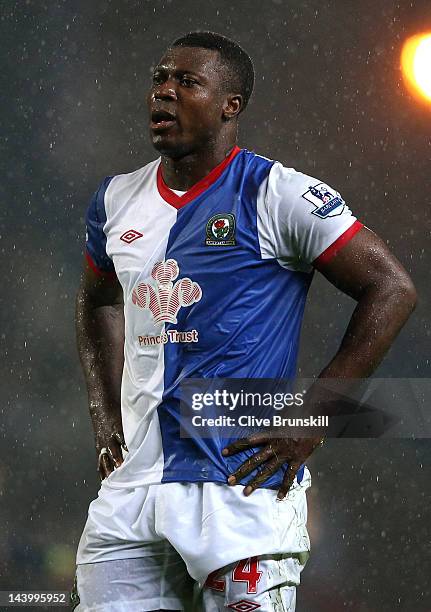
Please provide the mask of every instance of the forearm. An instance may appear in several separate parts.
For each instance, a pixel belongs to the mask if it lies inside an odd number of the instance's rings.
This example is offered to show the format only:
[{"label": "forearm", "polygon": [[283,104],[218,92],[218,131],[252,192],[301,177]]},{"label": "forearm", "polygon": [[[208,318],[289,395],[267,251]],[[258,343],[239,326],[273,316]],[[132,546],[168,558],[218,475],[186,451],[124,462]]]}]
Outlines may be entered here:
[{"label": "forearm", "polygon": [[336,356],[320,374],[321,378],[364,378],[370,376],[377,367],[386,353],[413,310],[416,302],[416,296],[413,286],[409,284],[399,285],[389,283],[385,286],[372,286],[363,292],[354,311],[344,337]]},{"label": "forearm", "polygon": [[89,408],[95,434],[97,439],[99,432],[106,430],[107,423],[117,426],[121,429],[121,381],[124,359],[123,355],[124,339],[124,320],[122,304],[95,306],[92,302],[88,293],[82,289],[78,292],[76,307],[76,329],[79,354],[87,385]]},{"label": "forearm", "polygon": [[322,371],[307,393],[305,406],[301,413],[305,416],[322,414],[330,417],[339,416],[350,401],[354,402],[354,392],[362,379],[370,376],[379,364],[410,315],[416,303],[416,293],[411,282],[395,284],[389,280],[375,285],[371,285],[362,292],[336,355]]}]

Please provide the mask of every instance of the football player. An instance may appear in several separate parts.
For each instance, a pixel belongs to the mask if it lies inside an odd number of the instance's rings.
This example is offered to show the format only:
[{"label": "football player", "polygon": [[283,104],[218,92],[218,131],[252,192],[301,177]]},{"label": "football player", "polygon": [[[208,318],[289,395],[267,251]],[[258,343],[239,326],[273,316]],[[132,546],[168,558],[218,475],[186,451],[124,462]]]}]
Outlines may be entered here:
[{"label": "football player", "polygon": [[363,378],[373,372],[414,308],[416,297],[411,279],[383,241],[356,219],[339,193],[321,181],[237,146],[238,123],[253,91],[254,73],[250,57],[238,44],[213,32],[193,32],[175,41],[155,67],[148,98],[150,140],[161,157],[130,173],[104,178],[87,211],[86,265],[77,301],[77,332],[81,360],[86,378],[102,483],[97,500],[92,501],[77,555],[76,610],[82,611],[130,612],[201,609],[208,611],[295,610],[296,588],[310,548],[306,525],[306,491],[311,479],[305,463],[322,438],[266,437],[260,433],[243,440],[229,440],[216,434],[206,439],[193,430],[188,437],[180,437],[180,383],[186,379],[239,378],[294,378],[301,322],[307,293],[315,269],[358,303],[336,355],[320,374],[322,378]]}]

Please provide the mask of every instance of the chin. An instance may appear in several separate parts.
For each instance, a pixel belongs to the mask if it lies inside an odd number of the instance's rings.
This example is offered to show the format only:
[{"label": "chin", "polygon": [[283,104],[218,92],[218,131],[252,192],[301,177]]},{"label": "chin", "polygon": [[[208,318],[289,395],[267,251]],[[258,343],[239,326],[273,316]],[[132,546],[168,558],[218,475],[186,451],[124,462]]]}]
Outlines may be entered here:
[{"label": "chin", "polygon": [[152,134],[151,137],[153,147],[161,154],[174,159],[183,157],[189,153],[189,147],[185,146],[184,144],[169,138],[169,137],[159,134],[156,135]]}]

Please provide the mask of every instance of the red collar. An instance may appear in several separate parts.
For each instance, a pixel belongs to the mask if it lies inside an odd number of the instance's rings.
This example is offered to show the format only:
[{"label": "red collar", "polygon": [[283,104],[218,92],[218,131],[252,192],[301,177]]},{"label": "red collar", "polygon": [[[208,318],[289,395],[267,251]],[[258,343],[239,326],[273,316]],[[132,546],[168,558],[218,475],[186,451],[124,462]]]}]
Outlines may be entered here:
[{"label": "red collar", "polygon": [[162,174],[160,162],[157,171],[157,186],[160,196],[168,203],[177,209],[181,208],[186,204],[195,198],[211,186],[221,175],[225,169],[241,150],[238,146],[235,146],[229,155],[206,176],[204,177],[194,185],[185,193],[181,196],[178,195],[169,188],[165,183]]}]

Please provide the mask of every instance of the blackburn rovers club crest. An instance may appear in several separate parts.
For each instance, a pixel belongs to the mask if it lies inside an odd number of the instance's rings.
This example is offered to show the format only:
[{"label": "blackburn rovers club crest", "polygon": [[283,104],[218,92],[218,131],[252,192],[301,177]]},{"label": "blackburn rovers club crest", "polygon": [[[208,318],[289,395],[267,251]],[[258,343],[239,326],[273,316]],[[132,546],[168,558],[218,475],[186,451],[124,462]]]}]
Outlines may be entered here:
[{"label": "blackburn rovers club crest", "polygon": [[181,307],[187,307],[199,301],[202,296],[202,291],[199,285],[188,278],[183,278],[174,283],[179,274],[179,267],[177,261],[173,259],[168,260],[156,263],[152,270],[151,275],[156,284],[144,283],[140,283],[133,289],[132,296],[132,302],[137,306],[144,309],[148,309],[151,313],[155,323],[177,323],[177,314]]},{"label": "blackburn rovers club crest", "polygon": [[208,246],[235,246],[235,218],[233,214],[227,213],[221,213],[216,215],[215,215],[208,220],[206,227],[206,237],[205,244]]},{"label": "blackburn rovers club crest", "polygon": [[315,206],[315,210],[311,212],[322,219],[330,217],[341,215],[345,207],[345,203],[340,194],[332,189],[324,183],[320,183],[314,186],[310,186],[307,192],[301,196],[304,198]]}]

